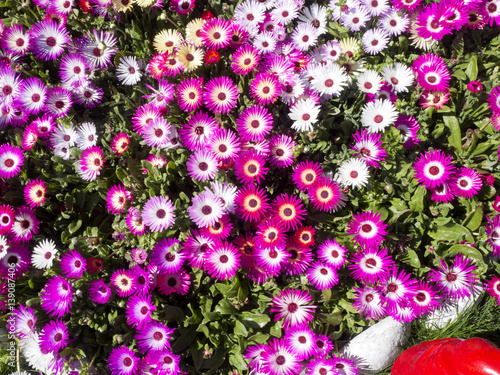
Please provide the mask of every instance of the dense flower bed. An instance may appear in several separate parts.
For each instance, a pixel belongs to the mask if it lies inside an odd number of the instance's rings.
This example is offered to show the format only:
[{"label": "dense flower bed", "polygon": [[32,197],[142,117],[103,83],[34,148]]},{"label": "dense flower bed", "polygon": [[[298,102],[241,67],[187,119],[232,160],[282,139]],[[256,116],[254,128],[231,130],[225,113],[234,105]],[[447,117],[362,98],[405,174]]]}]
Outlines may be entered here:
[{"label": "dense flower bed", "polygon": [[0,373],[9,374],[17,369],[52,374],[233,374],[357,374],[361,364],[353,357],[338,355],[343,342],[385,316],[408,323],[455,299],[466,298],[483,289],[500,302],[500,230],[498,186],[500,113],[499,58],[500,0],[446,0],[428,4],[420,0],[353,0],[310,3],[299,0],[194,1],[188,0],[36,0],[32,3],[8,0],[0,5],[4,17],[0,26],[0,304],[6,329],[21,351],[19,363],[5,350]]}]

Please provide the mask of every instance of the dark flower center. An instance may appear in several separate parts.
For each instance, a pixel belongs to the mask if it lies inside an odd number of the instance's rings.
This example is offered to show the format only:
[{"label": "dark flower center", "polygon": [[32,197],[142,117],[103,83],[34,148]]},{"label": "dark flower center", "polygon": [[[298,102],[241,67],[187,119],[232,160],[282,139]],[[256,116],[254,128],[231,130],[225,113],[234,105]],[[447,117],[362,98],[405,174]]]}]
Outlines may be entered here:
[{"label": "dark flower center", "polygon": [[329,192],[326,190],[322,190],[320,194],[321,198],[326,199],[329,197]]},{"label": "dark flower center", "polygon": [[18,257],[14,255],[12,256],[11,256],[7,258],[7,262],[10,264],[16,264],[17,266],[18,261]]},{"label": "dark flower center", "polygon": [[52,255],[52,253],[50,252],[46,252],[44,256],[44,258],[48,260],[49,259],[51,259]]},{"label": "dark flower center", "polygon": [[371,89],[373,87],[372,83],[368,82],[365,82],[364,87],[367,89]]},{"label": "dark flower center", "polygon": [[333,250],[331,251],[331,255],[334,259],[335,258],[339,257],[339,252],[337,250]]},{"label": "dark flower center", "polygon": [[292,216],[293,212],[291,208],[285,208],[283,212],[284,215],[288,217]]},{"label": "dark flower center", "polygon": [[397,78],[393,77],[391,78],[391,82],[393,85],[397,85],[399,82]]},{"label": "dark flower center", "polygon": [[221,93],[218,94],[217,98],[221,101],[222,101],[226,100],[226,96],[227,98],[226,94],[221,92]]},{"label": "dark flower center", "polygon": [[202,171],[207,171],[208,169],[208,164],[206,162],[203,162],[199,163],[199,169]]},{"label": "dark flower center", "polygon": [[165,44],[166,48],[167,46],[168,48],[173,47],[174,43],[173,41],[167,41]]},{"label": "dark flower center", "polygon": [[130,367],[131,366],[133,362],[131,358],[129,357],[125,357],[123,361],[123,365],[126,367]]},{"label": "dark flower center", "polygon": [[490,13],[495,13],[497,10],[497,5],[493,3],[489,4],[487,8],[489,13],[492,14]]},{"label": "dark flower center", "polygon": [[57,43],[56,39],[53,37],[48,37],[46,40],[46,44],[50,47],[54,47]]},{"label": "dark flower center", "polygon": [[246,18],[248,19],[246,20],[253,21],[255,17],[251,14],[248,14]]},{"label": "dark flower center", "polygon": [[306,337],[302,336],[299,336],[298,339],[299,342],[303,344],[307,342],[307,341]]},{"label": "dark flower center", "polygon": [[266,86],[262,89],[262,90],[264,94],[269,94],[271,90],[270,91],[270,87]]},{"label": "dark flower center", "polygon": [[446,275],[446,280],[449,282],[453,282],[457,280],[458,278],[458,277],[455,273],[451,272]]},{"label": "dark flower center", "polygon": [[101,164],[101,160],[100,158],[96,158],[95,160],[94,158],[94,165],[96,166],[100,166]]},{"label": "dark flower center", "polygon": [[429,173],[434,176],[438,175],[440,173],[440,169],[436,166],[431,166],[429,169]]},{"label": "dark flower center", "polygon": [[128,72],[129,70],[129,74],[135,74],[136,71],[134,67],[129,67]]},{"label": "dark flower center", "polygon": [[140,313],[144,315],[146,315],[147,314],[149,310],[147,306],[143,306],[142,308],[141,306]]},{"label": "dark flower center", "polygon": [[389,21],[390,26],[394,27],[397,26],[397,21],[393,19],[391,21],[390,19],[390,23]]},{"label": "dark flower center", "polygon": [[20,224],[23,229],[29,229],[30,227],[30,222],[27,220],[22,220]]},{"label": "dark flower center", "polygon": [[219,259],[221,263],[225,264],[226,263],[230,260],[229,259],[227,255],[221,255]]},{"label": "dark flower center", "polygon": [[424,302],[426,299],[426,295],[424,293],[420,292],[419,292],[416,297],[416,299],[420,302]]},{"label": "dark flower center", "polygon": [[298,305],[295,303],[293,302],[289,304],[287,309],[288,309],[289,312],[292,313],[296,312],[298,309]]},{"label": "dark flower center", "polygon": [[322,268],[321,267],[320,272],[322,275],[326,275],[328,274],[328,270],[326,268]]},{"label": "dark flower center", "polygon": [[395,284],[389,284],[388,288],[387,288],[389,292],[393,293],[397,291],[398,290],[398,286]]},{"label": "dark flower center", "polygon": [[274,250],[270,250],[272,251],[268,251],[270,252],[268,253],[270,258],[272,259],[276,259],[278,257],[278,253]]},{"label": "dark flower center", "polygon": [[285,153],[283,149],[278,148],[278,150],[277,148],[275,152],[276,154],[276,155],[280,157],[284,155]]},{"label": "dark flower center", "polygon": [[173,359],[169,356],[165,356],[164,359],[164,363],[169,364],[173,363]]},{"label": "dark flower center", "polygon": [[363,224],[361,228],[362,231],[366,233],[368,233],[372,231],[372,226],[369,224]]},{"label": "dark flower center", "polygon": [[355,17],[352,19],[352,23],[355,24],[359,23],[360,21],[361,20],[357,17]]},{"label": "dark flower center", "polygon": [[173,277],[172,277],[168,279],[167,283],[169,287],[173,287],[177,285],[177,280]]},{"label": "dark flower center", "polygon": [[371,258],[370,258],[365,261],[365,264],[368,269],[369,268],[375,268],[377,265],[377,263],[375,259]]},{"label": "dark flower center", "polygon": [[302,41],[305,43],[308,42],[309,38],[309,36],[305,35],[302,37]]},{"label": "dark flower center", "polygon": [[203,206],[201,210],[204,215],[210,215],[212,212],[212,207],[208,205],[204,205],[206,206]]},{"label": "dark flower center", "polygon": [[197,126],[194,131],[195,131],[196,135],[200,136],[200,135],[204,134],[204,127],[200,126]]},{"label": "dark flower center", "polygon": [[365,300],[367,303],[371,303],[369,302],[373,301],[374,297],[373,294],[369,294],[365,296]]},{"label": "dark flower center", "polygon": [[468,187],[468,183],[465,179],[461,179],[463,180],[460,180],[459,185],[463,188],[464,188]]},{"label": "dark flower center", "polygon": [[222,144],[218,147],[218,150],[223,153],[227,151],[227,149],[228,149],[226,145]]},{"label": "dark flower center", "polygon": [[16,40],[16,44],[18,47],[22,47],[25,43],[25,42],[23,38],[19,38]]},{"label": "dark flower center", "polygon": [[58,334],[57,332],[54,336],[54,341],[59,342],[62,340],[63,336],[62,334],[58,332]]},{"label": "dark flower center", "polygon": [[304,121],[308,121],[310,118],[311,117],[310,114],[305,113],[305,114],[302,115],[302,120]]},{"label": "dark flower center", "polygon": [[374,118],[374,122],[377,123],[381,123],[383,120],[383,116],[379,114],[380,115],[376,115]]},{"label": "dark flower center", "polygon": [[99,289],[100,293],[105,294],[107,293],[107,288],[104,286],[100,286]]},{"label": "dark flower center", "polygon": [[172,262],[176,259],[176,255],[172,253],[168,252],[167,252],[165,256],[165,260],[168,262]]},{"label": "dark flower center", "polygon": [[155,136],[159,138],[163,136],[163,134],[164,134],[162,129],[156,129],[155,132]]},{"label": "dark flower center", "polygon": [[311,182],[314,180],[314,175],[311,173],[307,173],[305,177],[306,181]]},{"label": "dark flower center", "polygon": [[213,38],[216,39],[216,40],[221,38],[221,34],[218,32],[216,32],[213,34]]},{"label": "dark flower center", "polygon": [[298,252],[295,250],[289,250],[290,255],[290,259],[295,260],[293,259],[297,259],[298,255]]},{"label": "dark flower center", "polygon": [[350,173],[350,177],[353,178],[353,179],[358,177],[358,172],[356,171],[351,171]]},{"label": "dark flower center", "polygon": [[279,355],[276,359],[276,361],[275,359],[277,365],[281,366],[285,364],[286,360],[284,356],[283,355]]},{"label": "dark flower center", "polygon": [[186,56],[186,60],[188,61],[192,61],[194,60],[194,56],[191,54],[187,54]]},{"label": "dark flower center", "polygon": [[437,96],[433,98],[433,103],[437,104],[437,103],[441,102],[439,101],[441,100],[439,96]]},{"label": "dark flower center", "polygon": [[282,13],[282,17],[285,18],[289,16],[289,12],[287,11],[283,11]]},{"label": "dark flower center", "polygon": [[61,100],[57,101],[55,103],[56,108],[60,109],[64,108],[65,105],[63,101]]},{"label": "dark flower center", "polygon": [[254,164],[252,164],[248,166],[248,171],[250,174],[254,174],[256,173],[258,169],[256,165]]},{"label": "dark flower center", "polygon": [[163,334],[161,332],[157,331],[156,331],[153,336],[154,338],[154,340],[159,341],[161,341],[163,338]]},{"label": "dark flower center", "polygon": [[374,46],[378,45],[379,41],[375,39],[373,41],[372,39],[371,45]]},{"label": "dark flower center", "polygon": [[243,62],[244,64],[245,65],[250,65],[250,64],[252,60],[250,58],[246,58],[246,60],[245,58]]},{"label": "dark flower center", "polygon": [[6,159],[4,163],[7,168],[11,168],[13,167],[15,163],[13,159]]},{"label": "dark flower center", "polygon": [[435,76],[431,76],[427,78],[427,81],[430,83],[434,83],[438,80],[437,79]]},{"label": "dark flower center", "polygon": [[250,207],[254,208],[255,207],[258,205],[258,201],[255,199],[250,199],[248,203]]}]

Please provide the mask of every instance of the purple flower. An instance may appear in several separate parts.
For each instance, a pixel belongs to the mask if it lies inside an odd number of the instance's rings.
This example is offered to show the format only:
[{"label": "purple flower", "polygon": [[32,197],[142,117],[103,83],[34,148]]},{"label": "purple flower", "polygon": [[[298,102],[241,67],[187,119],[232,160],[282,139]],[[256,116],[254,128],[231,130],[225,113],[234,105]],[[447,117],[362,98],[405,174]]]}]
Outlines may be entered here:
[{"label": "purple flower", "polygon": [[131,375],[135,374],[137,370],[138,364],[140,360],[131,349],[129,349],[124,345],[113,349],[107,361],[108,365],[112,375]]},{"label": "purple flower", "polygon": [[381,215],[372,211],[368,211],[360,214],[353,215],[353,218],[348,225],[347,233],[354,236],[353,240],[361,246],[367,248],[375,248],[379,246],[384,239],[383,236],[387,234],[386,230],[387,226],[381,219]]}]

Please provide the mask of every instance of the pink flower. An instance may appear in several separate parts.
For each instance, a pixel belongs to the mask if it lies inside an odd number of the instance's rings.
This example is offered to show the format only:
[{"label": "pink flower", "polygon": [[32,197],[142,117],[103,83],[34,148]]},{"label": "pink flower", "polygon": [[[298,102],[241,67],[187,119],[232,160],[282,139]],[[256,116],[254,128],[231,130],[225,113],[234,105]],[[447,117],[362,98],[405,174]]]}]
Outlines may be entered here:
[{"label": "pink flower", "polygon": [[470,81],[467,86],[467,89],[472,92],[475,93],[481,92],[482,90],[482,86],[481,82],[477,81]]}]

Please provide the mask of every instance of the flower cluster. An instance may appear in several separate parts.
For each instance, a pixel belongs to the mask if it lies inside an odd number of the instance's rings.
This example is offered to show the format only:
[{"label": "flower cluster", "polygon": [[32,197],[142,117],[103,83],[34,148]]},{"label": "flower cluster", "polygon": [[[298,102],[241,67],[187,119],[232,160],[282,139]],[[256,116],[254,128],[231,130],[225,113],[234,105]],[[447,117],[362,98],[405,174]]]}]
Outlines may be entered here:
[{"label": "flower cluster", "polygon": [[[300,0],[276,0],[197,4],[192,0],[68,0],[34,0],[34,10],[21,8],[0,30],[0,276],[14,278],[24,293],[7,326],[20,342],[22,355],[34,371],[59,375],[93,365],[114,375],[173,374],[212,371],[208,366],[244,369],[242,352],[252,372],[272,375],[325,374],[358,374],[362,363],[353,358],[334,355],[329,323],[323,335],[318,317],[330,315],[334,309],[352,326],[354,311],[371,321],[387,316],[407,323],[451,301],[468,298],[481,289],[480,282],[487,273],[486,290],[500,302],[500,280],[493,273],[488,254],[500,255],[500,216],[493,216],[500,198],[493,202],[499,158],[489,152],[498,148],[500,121],[500,87],[488,82],[500,60],[493,53],[472,53],[469,41],[483,38],[494,43],[500,20],[499,0],[467,2],[448,0],[426,5],[419,0],[355,0],[308,3]],[[0,282],[0,311],[7,311],[7,284]],[[88,350],[95,361],[83,364],[81,353]],[[228,12],[213,15],[219,5]]]}]

